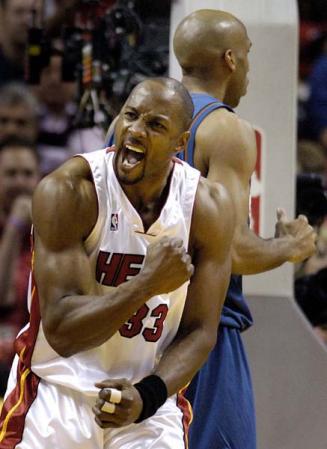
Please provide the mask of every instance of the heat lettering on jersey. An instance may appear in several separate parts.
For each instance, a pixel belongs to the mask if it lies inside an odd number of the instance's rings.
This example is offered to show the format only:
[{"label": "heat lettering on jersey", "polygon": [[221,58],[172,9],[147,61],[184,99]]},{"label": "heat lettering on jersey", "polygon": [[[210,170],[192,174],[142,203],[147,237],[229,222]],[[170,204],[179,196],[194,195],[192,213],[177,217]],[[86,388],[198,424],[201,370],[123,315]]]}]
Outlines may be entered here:
[{"label": "heat lettering on jersey", "polygon": [[103,285],[115,287],[126,281],[140,272],[145,257],[144,255],[113,253],[100,251],[98,255],[96,266],[96,278],[97,282]]},{"label": "heat lettering on jersey", "polygon": [[[126,281],[131,277],[136,275],[140,272],[145,256],[142,255],[115,253],[100,251],[98,255],[96,267],[96,281],[103,285],[115,287]],[[152,310],[144,303],[138,310],[119,330],[121,336],[127,338],[133,338],[141,333],[145,341],[152,342],[157,342],[160,338],[162,334],[164,326],[164,322],[168,312],[168,306],[165,304],[159,304]],[[154,319],[153,327],[144,327],[143,321],[149,316]]]}]

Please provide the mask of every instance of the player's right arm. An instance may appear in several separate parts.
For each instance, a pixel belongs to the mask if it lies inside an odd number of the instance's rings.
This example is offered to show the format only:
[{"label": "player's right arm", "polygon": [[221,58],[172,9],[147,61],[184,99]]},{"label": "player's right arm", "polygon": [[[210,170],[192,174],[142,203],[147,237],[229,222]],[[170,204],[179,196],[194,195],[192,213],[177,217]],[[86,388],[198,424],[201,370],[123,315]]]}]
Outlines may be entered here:
[{"label": "player's right arm", "polygon": [[219,182],[226,187],[234,203],[236,214],[236,226],[233,243],[232,260],[233,258],[232,272],[239,274],[254,274],[266,271],[281,265],[286,261],[297,262],[305,259],[315,252],[315,235],[312,227],[308,225],[306,218],[301,216],[294,220],[288,220],[284,212],[279,212],[276,227],[278,238],[264,239],[256,235],[248,226],[250,179],[255,167],[256,159],[256,144],[254,131],[250,125],[235,114],[223,109],[220,109],[209,114],[197,130],[196,141],[195,164],[208,179],[214,182]]},{"label": "player's right arm", "polygon": [[133,314],[145,302],[154,295],[168,292],[175,289],[187,280],[192,275],[192,265],[183,261],[183,251],[179,241],[164,239],[149,248],[142,271],[130,281],[122,284],[105,295],[100,295],[84,246],[84,241],[90,233],[97,220],[97,202],[95,190],[91,180],[88,165],[82,158],[73,158],[42,181],[36,189],[33,200],[33,218],[35,238],[34,272],[39,295],[42,321],[46,338],[55,351],[65,357],[100,345],[112,336]]}]

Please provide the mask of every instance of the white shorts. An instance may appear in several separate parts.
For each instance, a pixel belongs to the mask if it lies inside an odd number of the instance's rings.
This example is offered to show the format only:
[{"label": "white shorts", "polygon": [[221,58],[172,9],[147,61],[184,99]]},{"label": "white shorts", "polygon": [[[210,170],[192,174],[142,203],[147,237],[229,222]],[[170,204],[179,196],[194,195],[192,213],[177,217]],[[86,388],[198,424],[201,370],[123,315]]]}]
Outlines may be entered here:
[{"label": "white shorts", "polygon": [[[14,449],[150,449],[185,449],[187,445],[187,436],[185,432],[185,417],[176,403],[176,397],[169,398],[163,406],[159,409],[155,415],[142,422],[117,429],[102,429],[96,424],[92,410],[95,399],[68,388],[51,384],[41,380],[38,384],[35,398],[25,414],[21,440],[12,445],[9,436],[0,441],[0,449],[9,447]],[[8,393],[16,386],[15,369],[13,369],[8,385]],[[15,413],[10,418],[15,420]]]}]

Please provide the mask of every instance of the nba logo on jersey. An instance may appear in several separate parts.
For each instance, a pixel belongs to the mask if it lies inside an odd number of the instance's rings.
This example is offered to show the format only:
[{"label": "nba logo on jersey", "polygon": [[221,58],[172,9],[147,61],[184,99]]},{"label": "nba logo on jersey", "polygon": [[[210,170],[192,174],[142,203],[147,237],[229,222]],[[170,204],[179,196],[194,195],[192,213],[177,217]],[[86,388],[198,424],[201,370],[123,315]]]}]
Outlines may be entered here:
[{"label": "nba logo on jersey", "polygon": [[117,231],[118,229],[118,213],[112,213],[111,215],[110,226],[110,230],[113,231]]}]

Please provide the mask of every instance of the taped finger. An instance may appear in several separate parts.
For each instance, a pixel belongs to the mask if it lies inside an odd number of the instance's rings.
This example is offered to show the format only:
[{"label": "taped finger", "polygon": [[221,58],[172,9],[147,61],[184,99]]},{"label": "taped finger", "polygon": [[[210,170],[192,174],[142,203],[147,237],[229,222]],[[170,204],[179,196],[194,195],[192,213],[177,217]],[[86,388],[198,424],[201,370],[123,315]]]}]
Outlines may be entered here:
[{"label": "taped finger", "polygon": [[116,405],[110,402],[105,402],[101,408],[101,412],[102,411],[106,413],[113,414],[115,413]]},{"label": "taped finger", "polygon": [[110,397],[109,401],[114,404],[119,404],[121,402],[122,396],[122,392],[119,390],[114,388],[110,388]]}]

